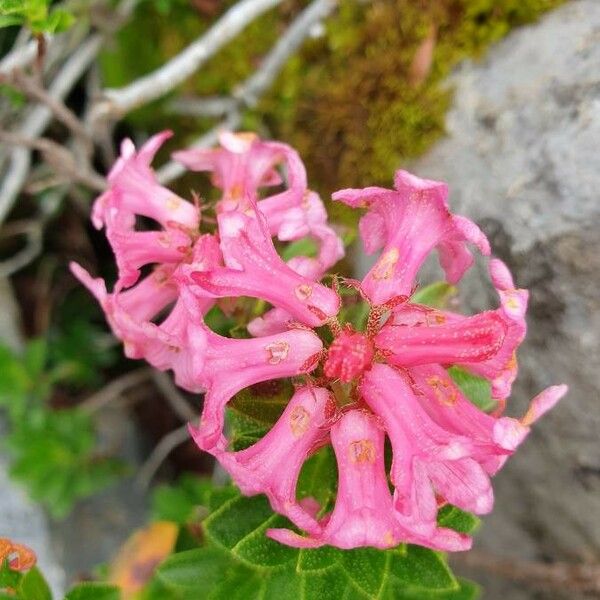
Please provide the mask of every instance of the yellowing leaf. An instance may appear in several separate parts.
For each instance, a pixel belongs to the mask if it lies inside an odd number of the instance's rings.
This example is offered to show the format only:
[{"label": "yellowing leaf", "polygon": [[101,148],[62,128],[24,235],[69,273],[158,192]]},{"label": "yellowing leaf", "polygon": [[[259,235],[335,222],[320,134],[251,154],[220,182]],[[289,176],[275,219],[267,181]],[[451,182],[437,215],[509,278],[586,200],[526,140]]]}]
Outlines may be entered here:
[{"label": "yellowing leaf", "polygon": [[158,521],[134,533],[124,544],[112,562],[109,571],[109,582],[119,586],[122,591],[123,600],[134,598],[136,593],[151,579],[157,566],[173,551],[178,533],[178,526],[172,522]]}]

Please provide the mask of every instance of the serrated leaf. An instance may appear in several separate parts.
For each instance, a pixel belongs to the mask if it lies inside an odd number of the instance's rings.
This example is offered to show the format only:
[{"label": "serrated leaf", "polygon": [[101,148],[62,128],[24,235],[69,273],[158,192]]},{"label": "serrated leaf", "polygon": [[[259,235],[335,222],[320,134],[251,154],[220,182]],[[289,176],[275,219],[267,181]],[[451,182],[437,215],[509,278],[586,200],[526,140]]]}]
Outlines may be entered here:
[{"label": "serrated leaf", "polygon": [[287,405],[293,393],[293,387],[290,381],[284,380],[275,380],[264,383],[251,386],[236,394],[229,404],[230,408],[244,416],[248,417],[263,426],[271,426],[279,417]]},{"label": "serrated leaf", "polygon": [[322,546],[324,547],[313,549],[300,549],[296,568],[297,572],[321,571],[335,565],[341,558],[341,551],[336,548],[329,546]]},{"label": "serrated leaf", "polygon": [[341,553],[341,563],[347,576],[357,588],[369,596],[375,598],[381,593],[385,582],[386,573],[389,568],[389,564],[391,553],[379,551],[373,548],[357,548],[357,549],[346,551]]},{"label": "serrated leaf", "polygon": [[325,600],[341,600],[349,590],[354,590],[345,573],[338,567],[333,568],[320,571],[305,572],[301,574],[300,593],[299,600],[310,600],[314,599]]},{"label": "serrated leaf", "polygon": [[439,553],[419,546],[407,545],[405,553],[390,551],[390,572],[405,588],[417,588],[423,590],[449,591],[458,589],[458,582],[451,572],[444,557]]},{"label": "serrated leaf", "polygon": [[200,548],[177,553],[167,558],[157,569],[157,577],[169,588],[180,589],[185,592],[197,590],[207,594],[220,582],[224,570],[230,566],[231,559],[224,551],[211,547]]},{"label": "serrated leaf", "polygon": [[384,600],[476,600],[480,594],[480,588],[474,583],[467,580],[459,579],[457,589],[449,591],[438,591],[408,590],[398,585],[397,582],[391,581],[387,591],[388,595]]},{"label": "serrated leaf", "polygon": [[451,505],[446,505],[438,512],[438,522],[441,526],[449,528],[462,533],[471,533],[479,527],[480,523],[480,519],[474,515]]},{"label": "serrated leaf", "polygon": [[448,369],[449,375],[467,398],[476,406],[485,412],[489,412],[495,408],[497,403],[491,396],[491,385],[489,381],[481,377],[472,374],[460,367],[454,366]]},{"label": "serrated leaf", "polygon": [[204,521],[204,529],[207,536],[214,543],[229,551],[237,558],[250,565],[267,566],[281,565],[294,560],[297,551],[293,549],[278,543],[265,536],[266,530],[271,527],[287,526],[288,522],[278,515],[274,514],[265,496],[256,496],[251,498],[241,497],[234,498],[224,504]]},{"label": "serrated leaf", "polygon": [[77,585],[68,592],[64,599],[65,600],[121,600],[121,593],[118,587],[109,584],[98,582],[85,582]]},{"label": "serrated leaf", "polygon": [[254,571],[242,565],[236,565],[224,574],[222,579],[207,596],[207,600],[253,600],[259,596],[263,583],[263,573],[259,571]]}]

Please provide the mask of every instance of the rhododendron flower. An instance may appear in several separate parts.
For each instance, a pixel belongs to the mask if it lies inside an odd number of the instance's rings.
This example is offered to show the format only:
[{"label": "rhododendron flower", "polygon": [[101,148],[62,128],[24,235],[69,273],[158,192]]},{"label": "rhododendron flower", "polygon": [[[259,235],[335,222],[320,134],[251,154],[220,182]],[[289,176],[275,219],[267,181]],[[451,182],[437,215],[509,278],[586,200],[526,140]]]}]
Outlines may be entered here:
[{"label": "rhododendron flower", "polygon": [[[469,244],[490,255],[488,240],[474,223],[449,211],[446,185],[397,171],[394,190],[373,187],[337,191],[332,198],[364,212],[358,225],[366,252],[382,252],[362,281],[335,279],[331,288],[320,280],[343,254],[342,245],[317,194],[308,190],[304,168],[297,154],[285,144],[263,141],[249,134],[223,134],[218,149],[181,151],[174,156],[192,170],[209,171],[220,192],[214,228],[200,221],[200,206],[177,197],[158,184],[149,164],[166,134],[155,136],[136,153],[129,141],[123,144],[121,157],[109,175],[109,190],[96,201],[93,218],[96,226],[105,226],[120,269],[113,293],[76,264],[72,271],[97,297],[116,336],[123,340],[128,357],[144,358],[159,369],[173,369],[176,382],[188,390],[205,392],[200,422],[189,427],[197,446],[215,457],[246,495],[265,493],[274,510],[288,517],[303,533],[286,529],[269,530],[267,535],[285,544],[309,549],[320,546],[389,548],[405,542],[451,552],[470,548],[471,538],[437,525],[438,509],[447,503],[477,514],[489,513],[494,501],[491,478],[529,434],[531,425],[564,395],[567,386],[553,386],[539,393],[522,419],[502,415],[517,372],[516,352],[526,333],[527,290],[517,289],[507,267],[496,258],[489,261],[489,275],[499,297],[499,307],[472,316],[413,303],[419,269],[432,251],[436,249],[448,283],[457,283],[473,262]],[[293,377],[296,390],[269,432],[248,449],[232,451],[225,426],[226,406],[239,391],[258,382]],[[309,497],[299,499],[296,488],[303,464],[326,444],[332,445],[338,468],[337,496],[332,510]],[[220,298],[228,298],[240,307],[251,297],[262,310],[245,315],[250,339],[227,337],[210,330],[207,312]],[[477,408],[454,381],[451,366],[488,381],[496,406],[491,414]],[[364,331],[342,321],[340,285],[365,302],[368,316]],[[282,260],[278,247],[308,236],[319,245],[317,254]],[[392,464],[386,472],[383,447],[387,436],[392,452]],[[153,220],[156,229],[139,231],[138,216]],[[140,280],[141,269],[152,264],[153,271]]]}]

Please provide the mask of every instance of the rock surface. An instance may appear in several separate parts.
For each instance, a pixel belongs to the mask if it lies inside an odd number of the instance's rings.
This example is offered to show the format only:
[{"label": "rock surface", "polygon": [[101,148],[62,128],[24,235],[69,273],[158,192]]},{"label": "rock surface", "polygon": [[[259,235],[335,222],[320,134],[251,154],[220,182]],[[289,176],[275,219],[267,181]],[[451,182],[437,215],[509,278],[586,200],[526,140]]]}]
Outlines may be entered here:
[{"label": "rock surface", "polygon": [[[516,31],[491,50],[483,62],[463,64],[450,81],[456,91],[454,106],[447,118],[448,137],[411,168],[417,175],[449,182],[453,210],[475,219],[489,236],[496,254],[506,261],[513,270],[518,286],[531,289],[528,338],[520,353],[520,377],[510,411],[520,415],[528,399],[549,384],[567,382],[571,391],[559,407],[541,422],[529,440],[496,480],[496,511],[485,520],[478,542],[481,549],[501,555],[539,560],[600,560],[600,221],[600,1],[579,0],[549,14],[537,24]],[[465,302],[475,309],[496,302],[488,288],[482,293],[483,268],[463,285]],[[559,592],[534,593],[499,581],[490,583],[485,598],[559,598]],[[566,590],[566,598],[578,597]]]}]

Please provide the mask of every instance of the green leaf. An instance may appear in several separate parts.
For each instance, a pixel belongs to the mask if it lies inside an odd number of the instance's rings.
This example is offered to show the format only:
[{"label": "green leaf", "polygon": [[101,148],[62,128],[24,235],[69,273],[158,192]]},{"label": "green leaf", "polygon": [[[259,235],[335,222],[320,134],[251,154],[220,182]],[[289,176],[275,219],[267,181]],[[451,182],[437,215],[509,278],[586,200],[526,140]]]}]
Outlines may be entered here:
[{"label": "green leaf", "polygon": [[247,564],[255,566],[271,566],[283,564],[294,560],[298,551],[278,543],[265,536],[266,530],[271,527],[283,527],[287,526],[287,521],[278,515],[274,514],[265,496],[255,496],[250,498],[242,497],[233,498],[224,504],[204,521],[204,527],[207,537],[215,544],[230,551],[232,555]]},{"label": "green leaf", "polygon": [[299,498],[312,497],[317,500],[322,507],[326,509],[335,496],[335,492],[337,487],[337,465],[332,448],[328,445],[321,449],[307,460],[303,466],[298,480],[297,489],[297,494]]},{"label": "green leaf", "polygon": [[[266,530],[272,527],[292,527],[281,515],[274,514],[265,496],[243,497],[231,486],[207,490],[207,481],[200,486],[196,479],[194,493],[173,498],[184,505],[195,495],[211,512],[202,523],[205,546],[176,553],[163,562],[153,583],[148,589],[158,590],[154,596],[149,592],[140,600],[196,600],[199,588],[208,600],[260,600],[286,598],[320,599],[379,600],[398,598],[436,598],[452,600],[468,600],[469,584],[461,585],[449,570],[444,555],[418,546],[403,546],[387,551],[365,548],[346,551],[326,546],[316,549],[295,549],[277,543],[265,536]],[[320,472],[325,477],[330,458],[314,456],[314,462],[305,473],[304,489],[314,496]],[[446,525],[465,526],[468,515],[448,507],[441,512]],[[177,490],[187,487],[180,483]]]},{"label": "green leaf", "polygon": [[333,566],[341,560],[341,551],[336,548],[329,546],[322,546],[324,547],[313,549],[300,549],[296,566],[297,572],[321,571],[329,567]]},{"label": "green leaf", "polygon": [[391,553],[387,552],[383,552],[372,548],[359,548],[354,550],[346,551],[341,554],[343,567],[347,576],[357,588],[366,594],[373,597],[378,597],[382,590],[385,582],[385,576],[388,569]]},{"label": "green leaf", "polygon": [[229,405],[234,410],[244,416],[254,420],[258,424],[263,427],[272,425],[279,417],[287,405],[293,393],[293,386],[288,380],[275,380],[262,384],[258,384],[247,388],[235,395]]},{"label": "green leaf", "polygon": [[302,592],[300,597],[303,600],[319,599],[320,600],[339,600],[345,598],[349,598],[357,600],[365,595],[353,591],[354,589],[348,578],[343,570],[338,567],[321,571],[301,574],[301,588]]},{"label": "green leaf", "polygon": [[121,600],[121,593],[119,587],[108,584],[99,582],[84,582],[73,587],[67,594],[64,600]]},{"label": "green leaf", "polygon": [[318,247],[314,239],[307,237],[290,243],[281,253],[281,255],[284,261],[288,261],[293,258],[299,256],[316,257],[318,253]]},{"label": "green leaf", "polygon": [[457,293],[457,288],[445,282],[435,282],[418,290],[411,298],[411,302],[428,306],[439,309],[443,309],[447,307],[448,303]]},{"label": "green leaf", "polygon": [[183,525],[198,517],[199,509],[203,508],[208,512],[209,501],[213,488],[212,483],[207,479],[192,475],[183,475],[175,485],[161,485],[155,489],[152,499],[152,514],[154,519],[171,521]]},{"label": "green leaf", "polygon": [[480,588],[472,582],[459,578],[457,590],[438,592],[434,591],[412,590],[399,586],[397,581],[390,580],[389,586],[387,592],[389,600],[474,600],[478,598],[480,594]]},{"label": "green leaf", "polygon": [[448,373],[467,398],[476,406],[485,412],[489,412],[495,408],[497,403],[491,396],[491,385],[489,381],[481,377],[472,374],[460,367],[455,366],[448,368]]},{"label": "green leaf", "polygon": [[17,589],[20,600],[52,600],[52,595],[49,586],[39,570],[35,567],[26,573],[22,578]]},{"label": "green leaf", "polygon": [[224,570],[230,566],[231,559],[224,551],[214,548],[204,547],[177,553],[167,558],[157,569],[157,577],[169,588],[179,589],[185,592],[202,590],[205,595],[221,580]]},{"label": "green leaf", "polygon": [[446,505],[438,512],[438,521],[439,525],[452,529],[461,533],[471,533],[479,527],[480,523],[480,519],[473,515],[454,506]]},{"label": "green leaf", "polygon": [[391,556],[390,565],[390,573],[402,584],[408,588],[418,588],[422,590],[431,590],[446,591],[458,589],[458,582],[451,572],[442,554],[419,546],[407,545],[405,554],[398,551],[389,551]]},{"label": "green leaf", "polygon": [[10,568],[7,559],[0,564],[0,590],[9,588],[10,589],[16,589],[18,586],[23,576],[20,572],[15,571]]}]

